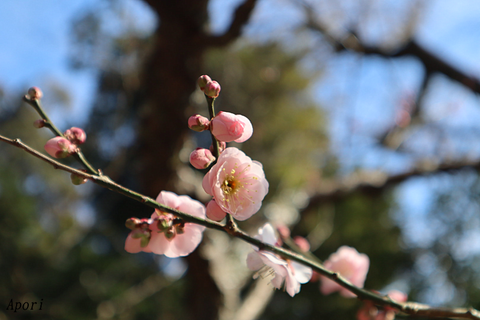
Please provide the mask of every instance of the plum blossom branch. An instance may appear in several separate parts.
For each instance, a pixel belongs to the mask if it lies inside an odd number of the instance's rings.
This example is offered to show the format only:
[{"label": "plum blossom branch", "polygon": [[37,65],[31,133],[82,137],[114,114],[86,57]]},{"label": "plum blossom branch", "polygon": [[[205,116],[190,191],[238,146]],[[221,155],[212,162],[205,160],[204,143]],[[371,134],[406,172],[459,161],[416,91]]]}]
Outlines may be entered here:
[{"label": "plum blossom branch", "polygon": [[403,313],[414,316],[422,316],[432,318],[452,317],[463,319],[480,319],[480,312],[472,308],[456,308],[452,309],[442,308],[434,308],[427,305],[411,302],[400,303],[380,294],[375,293],[368,290],[357,287],[352,284],[339,274],[326,269],[322,264],[306,257],[305,256],[277,246],[266,243],[250,236],[239,228],[236,224],[223,224],[210,220],[197,217],[161,204],[150,198],[120,185],[114,182],[105,175],[96,175],[88,173],[72,168],[46,156],[27,145],[18,139],[11,139],[0,135],[0,141],[4,142],[24,150],[30,154],[50,164],[56,169],[76,174],[110,190],[129,197],[150,207],[170,213],[186,221],[217,230],[225,232],[246,242],[257,247],[261,250],[265,250],[277,254],[285,259],[292,260],[309,267],[320,274],[334,281],[356,295],[362,300],[368,300],[382,306],[388,306],[396,309]]},{"label": "plum blossom branch", "polygon": [[[24,101],[34,108],[34,109],[40,116],[43,120],[43,125],[51,130],[53,134],[60,137],[65,138],[64,134],[58,129],[50,119],[47,114],[43,109],[40,101],[41,93],[40,89],[34,87],[29,90],[29,94],[25,95],[23,98]],[[77,161],[83,164],[84,167],[92,174],[100,174],[85,158],[83,154],[79,148],[77,148],[73,154]]]},{"label": "plum blossom branch", "polygon": [[[215,116],[215,110],[214,106],[215,98],[210,97],[206,95],[205,96],[207,101],[210,119],[210,120],[214,118]],[[212,142],[213,148],[213,155],[217,160],[218,158],[220,153],[219,148],[219,143],[215,136],[214,136],[212,132],[211,133]],[[211,164],[215,164],[216,161],[215,161]]]},{"label": "plum blossom branch", "polygon": [[[203,185],[205,191],[213,196],[212,183],[217,184],[218,177],[225,180],[220,182],[226,195],[236,194],[236,188],[249,181],[249,185],[254,185],[255,192],[260,191],[261,195],[257,198],[248,198],[257,202],[247,214],[235,207],[226,206],[227,218],[224,224],[204,218],[205,214],[205,207],[196,201],[184,196],[178,196],[168,192],[161,192],[156,201],[116,183],[99,171],[93,170],[86,160],[82,161],[92,173],[75,169],[46,156],[17,139],[11,139],[0,135],[0,141],[13,145],[52,165],[56,169],[64,170],[84,179],[88,179],[101,186],[145,204],[150,207],[156,209],[151,219],[129,219],[129,225],[134,229],[131,239],[139,239],[143,232],[150,234],[148,230],[151,222],[158,214],[155,227],[161,229],[163,223],[167,227],[171,227],[170,223],[177,225],[177,220],[181,219],[176,232],[181,235],[185,232],[185,222],[191,223],[225,232],[254,246],[256,251],[278,266],[279,270],[289,274],[285,280],[288,293],[292,296],[299,291],[300,283],[305,283],[310,279],[312,270],[338,284],[342,289],[362,300],[366,300],[381,306],[392,308],[409,315],[418,316],[426,316],[431,318],[450,317],[469,319],[480,319],[480,312],[474,309],[456,308],[458,309],[436,308],[412,302],[399,302],[390,298],[362,288],[364,279],[359,283],[328,269],[316,258],[303,252],[299,253],[280,247],[277,241],[271,241],[272,237],[265,234],[267,238],[251,237],[237,226],[233,218],[244,220],[257,211],[268,189],[268,183],[265,178],[261,164],[254,162],[239,150],[235,148],[226,148],[220,156],[217,152],[218,162],[204,178]],[[226,134],[227,141],[236,141],[243,142],[251,136],[253,130],[249,121],[244,116],[225,113],[219,113],[218,125],[222,128],[228,128],[227,132],[218,132],[214,135],[211,127],[212,139],[219,149],[217,133]],[[49,127],[56,135],[63,138],[68,133],[63,134],[55,127],[41,107],[39,100],[41,96],[41,91],[31,91],[24,99],[32,105],[42,118],[44,125]],[[206,86],[204,91],[207,98],[211,120],[215,117],[214,100],[220,91],[220,86],[215,82],[210,81],[210,86]],[[304,265],[305,275],[292,280],[293,270],[295,262]],[[219,164],[228,169],[225,174],[218,174],[212,173]],[[192,206],[198,209],[196,214],[186,213]],[[291,242],[290,247],[298,251],[305,251],[296,246]],[[276,287],[280,286],[284,275],[280,275],[281,282],[276,282]],[[136,230],[137,222],[144,229]],[[266,255],[261,252],[269,252],[278,256]],[[176,203],[189,203],[185,207]],[[242,199],[233,197],[234,202]],[[252,176],[245,174],[251,170]],[[166,213],[171,214],[171,217],[163,215]],[[176,235],[172,232],[170,239]],[[140,251],[145,246],[141,244]],[[230,163],[233,158],[234,166]]]}]

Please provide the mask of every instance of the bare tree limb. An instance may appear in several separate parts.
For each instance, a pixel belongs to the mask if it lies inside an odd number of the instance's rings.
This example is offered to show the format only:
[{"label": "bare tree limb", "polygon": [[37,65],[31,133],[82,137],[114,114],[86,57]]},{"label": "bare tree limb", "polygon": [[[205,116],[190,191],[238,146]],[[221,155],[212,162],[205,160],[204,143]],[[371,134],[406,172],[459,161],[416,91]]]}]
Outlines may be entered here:
[{"label": "bare tree limb", "polygon": [[56,168],[80,175],[104,187],[145,204],[149,206],[175,215],[183,219],[188,222],[195,223],[227,233],[231,236],[236,237],[250,244],[259,248],[259,250],[265,250],[276,254],[287,260],[293,260],[311,268],[319,274],[332,280],[353,293],[361,300],[369,300],[376,304],[383,306],[388,306],[408,315],[417,316],[425,316],[431,318],[441,318],[448,317],[464,319],[475,319],[480,320],[480,312],[472,308],[435,308],[414,302],[410,302],[400,303],[386,296],[361,288],[355,286],[338,273],[328,270],[320,263],[295,252],[273,245],[268,244],[248,235],[234,224],[227,224],[223,225],[217,222],[201,218],[170,208],[159,203],[150,198],[115,183],[105,176],[92,175],[66,166],[40,153],[22,142],[18,139],[11,139],[0,135],[0,141],[7,143],[24,150],[38,158],[46,162],[51,164]]},{"label": "bare tree limb", "polygon": [[328,28],[313,16],[313,10],[307,6],[304,6],[307,20],[306,27],[310,29],[321,33],[333,47],[335,51],[339,52],[344,51],[350,51],[372,55],[378,55],[389,58],[405,56],[413,56],[420,60],[426,70],[427,74],[438,72],[443,74],[453,80],[462,84],[474,92],[480,93],[480,80],[477,78],[462,71],[446,61],[442,59],[426,49],[413,38],[408,41],[400,48],[394,51],[389,51],[379,47],[366,45],[358,38],[356,34],[352,31],[346,36],[341,39],[337,39],[328,32]]},{"label": "bare tree limb", "polygon": [[218,47],[227,45],[240,36],[241,31],[244,26],[248,21],[256,5],[257,0],[246,0],[240,5],[239,5],[235,11],[234,16],[228,29],[225,33],[219,36],[209,36],[203,39],[203,43],[208,46],[216,46]]},{"label": "bare tree limb", "polygon": [[447,172],[459,170],[466,168],[473,168],[480,171],[480,160],[474,161],[462,161],[437,164],[433,163],[425,163],[416,167],[410,171],[395,175],[390,175],[380,172],[371,172],[355,173],[348,177],[340,181],[335,181],[322,183],[322,189],[318,191],[315,195],[311,196],[308,205],[302,209],[301,214],[315,208],[322,203],[337,201],[347,196],[356,192],[362,192],[367,193],[378,192],[385,189],[390,186],[394,185],[416,176],[425,176],[442,172]]}]

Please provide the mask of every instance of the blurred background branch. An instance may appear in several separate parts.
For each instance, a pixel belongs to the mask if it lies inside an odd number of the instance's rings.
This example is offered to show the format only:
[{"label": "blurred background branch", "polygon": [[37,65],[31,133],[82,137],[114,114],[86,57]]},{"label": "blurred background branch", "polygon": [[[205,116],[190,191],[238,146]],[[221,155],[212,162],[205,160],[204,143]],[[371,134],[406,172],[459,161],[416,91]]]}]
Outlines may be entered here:
[{"label": "blurred background branch", "polygon": [[[264,164],[271,189],[262,211],[240,226],[251,234],[267,220],[290,227],[293,234],[307,237],[315,254],[323,260],[345,243],[369,255],[372,263],[365,287],[385,292],[393,288],[409,293],[409,299],[435,305],[480,307],[478,290],[480,254],[478,236],[480,228],[478,163],[480,158],[478,92],[478,24],[480,9],[475,1],[460,2],[387,0],[337,1],[234,1],[146,1],[108,0],[95,2],[72,1],[65,4],[21,2],[0,4],[0,18],[13,32],[0,33],[5,49],[0,60],[0,125],[4,135],[17,137],[40,150],[49,136],[30,127],[36,116],[18,100],[26,88],[35,85],[44,88],[46,106],[61,130],[83,124],[89,137],[82,150],[94,165],[120,184],[154,197],[164,188],[206,201],[201,185],[202,174],[188,166],[188,154],[196,145],[209,148],[209,138],[188,131],[185,120],[194,112],[206,115],[203,94],[195,88],[195,79],[202,74],[209,74],[224,87],[216,108],[248,116],[254,125],[254,137],[241,147],[248,155]],[[208,319],[240,317],[263,319],[353,319],[361,303],[336,296],[322,296],[316,283],[304,285],[294,300],[282,292],[272,292],[267,304],[250,304],[257,292],[243,261],[250,247],[207,234],[203,245],[186,259],[171,259],[146,254],[130,255],[124,252],[125,220],[131,216],[148,217],[152,210],[88,184],[74,188],[66,177],[51,172],[51,168],[0,146],[0,272],[0,301],[43,299],[46,317],[63,320],[74,314],[80,319]],[[213,254],[219,247],[229,251],[226,257]],[[139,288],[137,299],[124,298],[135,292]],[[11,317],[0,309],[0,319]]]}]

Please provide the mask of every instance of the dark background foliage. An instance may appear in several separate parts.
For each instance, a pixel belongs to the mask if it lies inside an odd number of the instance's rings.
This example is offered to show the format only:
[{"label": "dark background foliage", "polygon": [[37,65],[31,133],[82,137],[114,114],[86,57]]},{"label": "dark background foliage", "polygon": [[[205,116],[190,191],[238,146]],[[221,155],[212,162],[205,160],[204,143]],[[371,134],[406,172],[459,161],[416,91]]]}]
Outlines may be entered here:
[{"label": "dark background foliage", "polygon": [[[465,71],[474,69],[425,46],[415,29],[431,9],[421,1],[359,1],[359,5],[348,6],[349,1],[331,2],[286,1],[280,4],[298,12],[298,23],[292,24],[278,16],[271,2],[250,0],[238,1],[225,30],[212,32],[214,4],[206,0],[144,1],[158,21],[152,33],[136,33],[119,10],[122,2],[104,1],[101,10],[89,3],[66,25],[71,39],[69,63],[74,70],[89,70],[95,74],[96,87],[91,105],[85,107],[85,121],[67,116],[73,90],[67,86],[51,80],[43,88],[45,109],[56,114],[62,109],[61,126],[84,126],[89,138],[82,150],[90,161],[115,181],[154,198],[163,189],[207,201],[201,186],[202,174],[188,165],[188,153],[197,146],[209,147],[209,135],[188,131],[186,118],[195,113],[208,114],[203,95],[196,87],[197,76],[207,73],[222,84],[222,92],[216,103],[217,109],[246,115],[254,125],[254,138],[239,146],[252,158],[262,162],[271,188],[260,213],[239,225],[253,235],[266,220],[291,226],[292,234],[308,237],[314,254],[323,261],[341,245],[349,245],[370,256],[371,265],[365,287],[386,293],[391,288],[407,292],[410,299],[437,305],[479,307],[478,236],[480,225],[478,210],[478,126],[459,125],[457,115],[475,118],[479,113],[464,106],[469,99],[477,109],[478,80]],[[0,303],[0,319],[354,319],[361,301],[321,295],[317,283],[306,284],[293,300],[285,292],[261,289],[262,285],[252,280],[243,260],[250,247],[213,231],[206,231],[202,245],[187,258],[172,259],[145,253],[130,255],[122,249],[128,230],[124,226],[125,218],[150,216],[150,208],[88,183],[74,188],[67,175],[10,146],[0,145]],[[0,91],[0,134],[20,139],[41,151],[49,133],[31,126],[37,115],[20,101],[27,88]],[[38,301],[43,300],[43,311],[14,313],[5,309],[10,301]],[[115,32],[107,32],[104,27],[114,17],[125,24]],[[258,15],[264,5],[272,7],[270,16]],[[280,24],[279,34],[263,35]],[[410,69],[416,70],[416,77],[407,76]],[[319,92],[330,99],[319,100]]]}]

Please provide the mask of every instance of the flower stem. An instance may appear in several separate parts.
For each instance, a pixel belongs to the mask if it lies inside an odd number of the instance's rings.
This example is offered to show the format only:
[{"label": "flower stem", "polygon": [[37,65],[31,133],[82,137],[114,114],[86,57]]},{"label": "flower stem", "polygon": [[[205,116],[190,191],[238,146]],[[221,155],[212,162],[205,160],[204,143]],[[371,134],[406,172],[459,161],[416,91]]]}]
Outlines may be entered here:
[{"label": "flower stem", "polygon": [[[207,97],[209,96],[205,95],[207,101],[210,119],[211,121],[215,116],[215,111],[214,106],[215,98]],[[213,134],[210,127],[213,149],[213,155],[217,160],[219,156],[220,155],[219,148],[219,143],[218,141]],[[216,159],[212,164],[213,166],[216,162]]]},{"label": "flower stem", "polygon": [[327,269],[320,263],[301,254],[276,246],[270,245],[250,236],[240,229],[227,215],[227,223],[223,225],[217,222],[197,217],[163,205],[148,197],[120,185],[114,182],[106,176],[87,173],[68,166],[48,157],[25,144],[19,139],[11,139],[0,135],[0,141],[7,143],[24,150],[36,157],[50,164],[55,168],[79,175],[90,180],[99,185],[143,203],[150,207],[164,211],[173,214],[187,222],[194,223],[210,228],[225,232],[263,250],[267,250],[284,258],[296,261],[311,268],[320,274],[336,282],[340,285],[358,296],[359,299],[371,301],[379,305],[392,307],[406,314],[417,317],[440,318],[448,318],[475,319],[480,320],[480,312],[472,308],[436,308],[413,302],[409,302],[401,303],[393,300],[388,297],[355,286],[340,275]]},{"label": "flower stem", "polygon": [[[58,129],[50,119],[47,114],[44,110],[41,105],[40,100],[36,99],[30,99],[27,95],[23,97],[23,100],[35,109],[35,110],[40,116],[44,121],[44,126],[48,128],[57,136],[64,137],[63,133]],[[73,155],[76,159],[78,161],[83,164],[83,166],[87,169],[89,173],[98,175],[100,173],[94,169],[92,165],[88,162],[79,148],[77,149]]]}]

